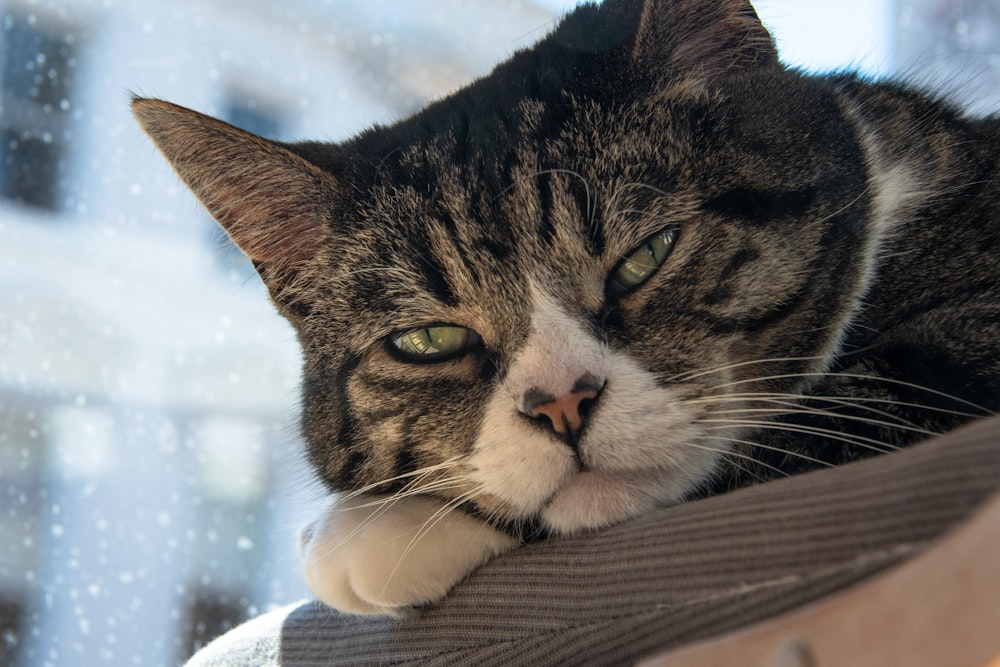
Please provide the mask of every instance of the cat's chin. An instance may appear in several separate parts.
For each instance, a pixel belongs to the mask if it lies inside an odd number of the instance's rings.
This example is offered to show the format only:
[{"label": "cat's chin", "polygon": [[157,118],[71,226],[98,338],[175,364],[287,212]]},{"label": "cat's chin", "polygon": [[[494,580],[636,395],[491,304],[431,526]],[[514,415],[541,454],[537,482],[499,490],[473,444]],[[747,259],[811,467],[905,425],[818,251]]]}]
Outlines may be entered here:
[{"label": "cat's chin", "polygon": [[541,521],[551,533],[566,535],[603,527],[624,521],[649,511],[654,508],[679,502],[687,493],[691,485],[676,478],[676,473],[668,471],[655,471],[613,472],[590,469],[584,469],[573,476],[546,504],[540,513]]}]

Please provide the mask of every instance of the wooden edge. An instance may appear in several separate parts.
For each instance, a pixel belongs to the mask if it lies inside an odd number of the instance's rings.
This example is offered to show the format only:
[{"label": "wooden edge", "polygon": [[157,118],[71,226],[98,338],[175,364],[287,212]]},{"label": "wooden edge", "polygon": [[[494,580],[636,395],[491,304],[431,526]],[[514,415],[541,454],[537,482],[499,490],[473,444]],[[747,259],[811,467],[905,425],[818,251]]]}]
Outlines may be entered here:
[{"label": "wooden edge", "polygon": [[902,665],[909,667],[1000,667],[1000,493],[996,494],[972,516],[920,555],[854,587],[769,621],[663,654],[641,662],[639,667],[698,667],[738,665],[748,667],[812,667],[849,665],[855,667]]}]

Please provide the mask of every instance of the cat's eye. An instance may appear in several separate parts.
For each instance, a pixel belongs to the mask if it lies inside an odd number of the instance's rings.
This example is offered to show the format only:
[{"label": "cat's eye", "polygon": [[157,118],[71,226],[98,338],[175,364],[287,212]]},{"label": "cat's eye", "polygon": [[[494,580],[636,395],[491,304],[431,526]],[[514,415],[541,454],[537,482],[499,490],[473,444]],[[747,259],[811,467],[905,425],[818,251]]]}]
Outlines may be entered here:
[{"label": "cat's eye", "polygon": [[623,292],[639,286],[648,280],[663,264],[675,244],[678,232],[676,228],[668,228],[648,238],[621,261],[612,272],[609,281],[610,286],[618,292]]},{"label": "cat's eye", "polygon": [[389,340],[395,354],[408,362],[429,362],[442,361],[456,357],[468,351],[479,343],[479,337],[475,332],[467,328],[453,325],[438,325],[408,330],[393,336]]}]

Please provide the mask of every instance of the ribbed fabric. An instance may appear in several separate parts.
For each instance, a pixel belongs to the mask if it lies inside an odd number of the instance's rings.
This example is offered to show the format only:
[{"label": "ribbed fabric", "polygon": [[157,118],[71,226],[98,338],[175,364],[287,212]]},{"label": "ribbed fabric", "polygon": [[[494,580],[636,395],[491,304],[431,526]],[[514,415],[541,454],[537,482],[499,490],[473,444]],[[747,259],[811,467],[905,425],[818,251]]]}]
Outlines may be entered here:
[{"label": "ribbed fabric", "polygon": [[535,544],[515,551],[476,571],[443,602],[405,621],[343,617],[314,602],[304,602],[252,621],[213,642],[188,662],[189,667],[352,665],[618,665],[771,617],[854,583],[921,551],[944,531],[959,522],[1000,487],[1000,419],[991,419],[888,456],[769,483],[659,511],[595,534]]}]

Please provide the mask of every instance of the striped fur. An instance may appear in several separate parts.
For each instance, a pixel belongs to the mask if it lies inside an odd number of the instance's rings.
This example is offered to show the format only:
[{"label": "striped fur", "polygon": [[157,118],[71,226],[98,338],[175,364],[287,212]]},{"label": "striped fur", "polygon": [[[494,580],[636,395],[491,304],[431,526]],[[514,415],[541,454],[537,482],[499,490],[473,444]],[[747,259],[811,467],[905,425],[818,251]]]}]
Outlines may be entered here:
[{"label": "striped fur", "polygon": [[[393,126],[374,128],[343,144],[274,144],[163,101],[135,100],[136,116],[182,177],[256,264],[281,312],[296,326],[304,352],[303,429],[312,466],[331,491],[348,492],[304,536],[310,585],[320,599],[350,612],[391,613],[440,597],[475,565],[525,540],[609,525],[662,505],[895,449],[1000,407],[999,121],[966,118],[946,103],[894,83],[871,83],[854,76],[812,77],[781,67],[765,30],[745,0],[608,0],[576,9],[549,37],[456,94]],[[392,346],[400,334],[432,326],[457,326],[472,331],[467,348],[440,361],[417,363]],[[615,281],[621,262],[666,229],[677,233],[662,266],[632,290]]]}]

